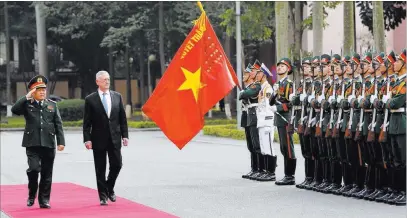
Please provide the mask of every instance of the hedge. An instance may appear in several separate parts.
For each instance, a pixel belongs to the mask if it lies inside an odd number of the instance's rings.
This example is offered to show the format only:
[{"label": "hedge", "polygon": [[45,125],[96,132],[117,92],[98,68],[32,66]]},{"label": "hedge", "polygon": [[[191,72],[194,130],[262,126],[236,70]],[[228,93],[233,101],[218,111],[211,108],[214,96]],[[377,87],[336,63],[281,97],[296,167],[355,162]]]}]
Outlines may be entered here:
[{"label": "hedge", "polygon": [[[203,131],[204,135],[207,135],[221,137],[236,139],[241,140],[246,140],[244,130],[237,129],[237,125],[228,124],[230,125],[224,125],[204,126]],[[294,144],[298,144],[300,143],[298,135],[294,132],[293,137]],[[274,142],[279,142],[278,132],[276,130],[274,133]]]},{"label": "hedge", "polygon": [[61,101],[57,103],[58,108],[60,112],[61,117],[63,121],[77,121],[83,119],[85,101],[82,99],[69,99],[67,100]]}]

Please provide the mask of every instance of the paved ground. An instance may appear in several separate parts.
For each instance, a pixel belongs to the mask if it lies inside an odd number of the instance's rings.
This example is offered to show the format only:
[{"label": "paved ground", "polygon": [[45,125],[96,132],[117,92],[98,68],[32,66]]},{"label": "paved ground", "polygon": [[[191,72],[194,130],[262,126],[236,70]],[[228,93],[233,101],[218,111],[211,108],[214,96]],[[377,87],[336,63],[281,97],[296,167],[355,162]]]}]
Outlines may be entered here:
[{"label": "paved ground", "polygon": [[[117,182],[116,195],[129,199],[181,217],[331,217],[393,217],[406,217],[406,208],[330,195],[297,189],[293,186],[287,187],[279,187],[271,183],[263,183],[241,179],[241,175],[249,170],[249,159],[246,146],[243,141],[210,137],[199,135],[181,151],[174,145],[160,132],[130,132],[130,146],[123,149],[124,166]],[[82,144],[82,133],[77,131],[68,131],[66,135],[67,146],[65,151],[57,154],[54,170],[54,182],[71,182],[89,187],[96,188],[94,169],[91,151],[87,151]],[[22,137],[22,132],[0,132],[1,142],[1,184],[27,184],[25,171],[27,167],[24,149],[20,145]],[[297,182],[301,182],[304,176],[303,160],[300,156],[297,166]],[[283,166],[281,156],[279,156],[277,172],[278,179],[283,176]],[[89,201],[99,202],[97,196]],[[300,155],[299,146],[296,146],[296,153]],[[21,203],[25,204],[25,199],[21,199]]]}]

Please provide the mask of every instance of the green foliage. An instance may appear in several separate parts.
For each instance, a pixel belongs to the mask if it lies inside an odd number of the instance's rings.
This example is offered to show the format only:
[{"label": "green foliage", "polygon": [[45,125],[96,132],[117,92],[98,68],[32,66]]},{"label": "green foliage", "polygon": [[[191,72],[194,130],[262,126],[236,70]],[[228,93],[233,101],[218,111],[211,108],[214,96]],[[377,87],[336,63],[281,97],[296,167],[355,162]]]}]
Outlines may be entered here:
[{"label": "green foliage", "polygon": [[84,102],[86,102],[82,99],[68,99],[70,100],[66,100],[58,102],[57,105],[60,112],[61,117],[63,121],[75,121],[83,119],[84,109]]},{"label": "green foliage", "polygon": [[[274,32],[275,23],[274,20],[274,2],[266,1],[262,2],[241,2],[241,6],[243,9],[241,15],[241,21],[242,39],[253,39],[261,41],[269,40]],[[226,32],[229,36],[233,36],[235,34],[236,20],[235,7],[232,7],[224,11],[224,13],[220,15],[221,20],[222,18],[221,26],[226,27]]]}]

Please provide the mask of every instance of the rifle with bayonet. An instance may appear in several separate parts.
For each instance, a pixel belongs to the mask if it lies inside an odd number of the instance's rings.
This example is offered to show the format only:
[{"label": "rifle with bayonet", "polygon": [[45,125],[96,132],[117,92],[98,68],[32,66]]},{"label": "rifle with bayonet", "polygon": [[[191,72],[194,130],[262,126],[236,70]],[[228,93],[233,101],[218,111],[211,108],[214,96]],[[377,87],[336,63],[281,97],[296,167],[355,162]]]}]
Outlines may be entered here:
[{"label": "rifle with bayonet", "polygon": [[[368,131],[367,142],[371,142],[375,141],[375,133],[376,117],[377,111],[376,107],[373,107],[373,113],[372,120],[368,128]],[[374,96],[377,96],[378,92],[378,82],[375,74],[374,79]],[[372,62],[372,65],[375,73],[377,69],[379,68],[375,66],[377,65],[376,64]],[[372,104],[375,102],[369,102]]]},{"label": "rifle with bayonet", "polygon": [[[333,138],[337,138],[339,135],[340,128],[340,124],[342,119],[343,110],[342,107],[339,106],[339,110],[337,121],[332,132],[332,136]],[[345,75],[344,68],[344,64],[341,63],[340,66],[342,74],[341,89],[341,96],[344,96],[345,92],[345,86],[344,73]],[[341,102],[337,102],[338,105],[340,105]]]},{"label": "rifle with bayonet", "polygon": [[[363,122],[364,114],[364,110],[361,106],[360,110],[361,110],[359,122],[356,131],[355,136],[355,140],[358,141],[361,139],[362,134]],[[366,80],[364,77],[362,80],[362,92],[361,94],[362,98],[365,98],[365,89],[366,87],[365,82],[366,84]],[[364,73],[364,64],[361,64],[362,74],[362,78]],[[359,103],[360,105],[360,102]]]},{"label": "rifle with bayonet", "polygon": [[[347,128],[345,132],[345,138],[349,139],[352,138],[352,134],[351,130],[353,118],[354,109],[351,105],[350,112],[349,120]],[[351,62],[352,74],[352,96],[355,96],[355,82],[354,73],[356,69],[354,69],[354,64],[355,63]]]},{"label": "rifle with bayonet", "polygon": [[[297,131],[299,134],[303,134],[304,132],[304,125],[303,123],[305,111],[305,97],[301,102],[301,116],[298,124]],[[302,70],[303,74],[303,78],[302,89],[303,87],[302,93],[304,97],[306,93],[306,88],[305,73],[304,69],[302,65],[302,58],[301,60],[301,64],[300,69]]]},{"label": "rifle with bayonet", "polygon": [[[291,114],[290,121],[288,125],[288,133],[294,133],[294,129],[295,129],[294,125],[295,115],[295,108],[293,105],[291,109]],[[294,95],[295,97],[296,92],[295,77],[295,73],[293,73],[293,91],[292,95]],[[302,65],[301,54],[300,55],[300,65]],[[300,68],[297,69],[300,71]]]},{"label": "rifle with bayonet", "polygon": [[[318,99],[314,99],[316,100],[316,104],[320,104],[320,114],[319,121],[316,127],[315,137],[322,137],[322,131],[323,113],[324,111],[322,107],[322,104],[318,102]],[[323,79],[323,68],[321,63],[322,61],[320,56],[320,61],[319,65],[321,73],[321,84],[322,88],[321,92],[319,96],[324,96],[325,92],[325,85]]]},{"label": "rifle with bayonet", "polygon": [[[332,132],[334,120],[334,110],[332,106],[331,108],[330,115],[330,119],[327,127],[325,137],[328,138],[332,136]],[[335,66],[331,65],[331,71],[333,72],[332,79],[333,92],[332,94],[333,98],[336,98],[336,87],[335,80],[334,67]]]},{"label": "rifle with bayonet", "polygon": [[[386,143],[387,141],[387,130],[389,115],[389,110],[385,107],[385,103],[384,106],[385,110],[384,119],[379,136],[379,142],[382,143]],[[388,73],[388,68],[386,65],[386,84],[386,95],[390,95],[390,99],[391,98],[390,85],[390,79]],[[386,61],[385,63],[387,63]]]}]

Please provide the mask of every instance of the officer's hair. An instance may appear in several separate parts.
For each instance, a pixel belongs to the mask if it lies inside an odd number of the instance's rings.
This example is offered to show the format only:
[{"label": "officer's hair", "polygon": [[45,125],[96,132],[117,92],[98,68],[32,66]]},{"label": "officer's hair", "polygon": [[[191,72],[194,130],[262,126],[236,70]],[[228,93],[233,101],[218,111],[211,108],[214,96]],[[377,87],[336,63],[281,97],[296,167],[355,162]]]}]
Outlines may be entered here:
[{"label": "officer's hair", "polygon": [[109,75],[110,74],[106,71],[99,71],[96,75],[96,80],[101,76],[105,74]]}]

